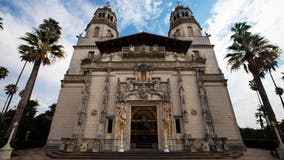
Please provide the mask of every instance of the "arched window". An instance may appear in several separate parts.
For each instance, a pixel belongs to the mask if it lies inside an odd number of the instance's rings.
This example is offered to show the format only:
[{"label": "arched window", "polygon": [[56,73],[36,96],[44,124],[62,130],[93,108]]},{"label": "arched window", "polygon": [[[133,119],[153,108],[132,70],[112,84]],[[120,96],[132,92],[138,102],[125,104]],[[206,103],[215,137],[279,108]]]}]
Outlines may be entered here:
[{"label": "arched window", "polygon": [[99,13],[99,19],[101,17],[101,13]]},{"label": "arched window", "polygon": [[107,18],[108,19],[110,19],[110,15],[108,13]]},{"label": "arched window", "polygon": [[113,17],[111,15],[110,20],[113,21]]},{"label": "arched window", "polygon": [[104,14],[103,12],[102,17],[105,17],[105,13]]},{"label": "arched window", "polygon": [[190,26],[187,27],[189,36],[194,36],[193,28]]},{"label": "arched window", "polygon": [[112,35],[111,30],[108,29],[107,31],[107,35],[105,36],[109,37],[113,37],[113,33]]},{"label": "arched window", "polygon": [[94,32],[94,37],[98,37],[99,35],[100,28],[99,27],[95,27]]},{"label": "arched window", "polygon": [[184,11],[183,13],[182,11],[182,17],[186,16],[185,15]]},{"label": "arched window", "polygon": [[175,22],[176,19],[176,16],[173,17]]},{"label": "arched window", "polygon": [[178,29],[177,29],[174,34],[174,37],[178,37],[181,36],[180,30]]},{"label": "arched window", "polygon": [[177,20],[179,17],[179,13],[177,13],[176,17],[177,15]]},{"label": "arched window", "polygon": [[185,16],[188,17],[189,16],[188,12],[185,12]]}]

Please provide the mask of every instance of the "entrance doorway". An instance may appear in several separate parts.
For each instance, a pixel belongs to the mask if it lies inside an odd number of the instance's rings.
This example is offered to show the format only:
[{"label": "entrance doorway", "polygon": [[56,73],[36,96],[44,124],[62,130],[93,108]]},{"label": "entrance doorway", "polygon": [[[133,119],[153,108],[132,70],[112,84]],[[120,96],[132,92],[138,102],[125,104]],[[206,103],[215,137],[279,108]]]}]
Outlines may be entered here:
[{"label": "entrance doorway", "polygon": [[157,123],[157,114],[156,107],[154,106],[132,106],[132,111],[131,116],[132,114],[131,121],[131,148],[133,149],[137,148],[148,149],[156,149],[158,148],[158,144]]}]

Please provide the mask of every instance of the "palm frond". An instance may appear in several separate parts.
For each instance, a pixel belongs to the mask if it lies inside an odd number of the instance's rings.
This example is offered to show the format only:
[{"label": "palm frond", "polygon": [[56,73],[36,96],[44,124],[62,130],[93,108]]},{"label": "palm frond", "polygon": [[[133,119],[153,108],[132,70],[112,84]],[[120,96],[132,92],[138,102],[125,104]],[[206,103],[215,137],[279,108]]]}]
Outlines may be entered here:
[{"label": "palm frond", "polygon": [[34,29],[34,33],[26,33],[24,37],[19,38],[26,42],[25,44],[19,46],[19,51],[21,55],[22,60],[25,60],[30,62],[41,61],[44,65],[49,64],[50,64],[59,58],[63,58],[64,56],[63,46],[62,45],[58,45],[57,43],[60,37],[61,31],[61,27],[58,25],[59,23],[53,19],[49,18],[50,19],[44,20],[44,22],[40,25],[39,25],[38,29]]},{"label": "palm frond", "polygon": [[0,16],[0,29],[3,29],[3,23],[2,20],[3,20]]}]

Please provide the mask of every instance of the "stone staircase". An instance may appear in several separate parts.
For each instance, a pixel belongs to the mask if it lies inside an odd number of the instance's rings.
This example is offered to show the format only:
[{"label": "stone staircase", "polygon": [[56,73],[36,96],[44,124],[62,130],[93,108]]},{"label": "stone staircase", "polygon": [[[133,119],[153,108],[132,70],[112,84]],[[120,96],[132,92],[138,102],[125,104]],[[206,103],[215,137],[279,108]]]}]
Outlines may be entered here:
[{"label": "stone staircase", "polygon": [[69,159],[121,159],[200,159],[207,158],[205,159],[212,158],[223,158],[236,157],[229,152],[196,152],[192,153],[188,152],[168,152],[166,153],[159,150],[158,150],[136,149],[134,150],[130,150],[122,153],[118,152],[96,152],[98,153],[91,152],[87,152],[71,153],[59,151],[47,151],[47,155],[52,158]]}]

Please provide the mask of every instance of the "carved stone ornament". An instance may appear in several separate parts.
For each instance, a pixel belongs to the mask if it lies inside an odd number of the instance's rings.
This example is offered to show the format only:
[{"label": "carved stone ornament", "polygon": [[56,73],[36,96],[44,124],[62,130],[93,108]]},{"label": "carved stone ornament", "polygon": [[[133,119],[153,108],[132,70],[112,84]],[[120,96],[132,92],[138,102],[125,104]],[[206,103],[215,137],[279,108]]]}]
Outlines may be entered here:
[{"label": "carved stone ornament", "polygon": [[147,64],[141,63],[143,64],[135,64],[134,66],[134,70],[137,71],[152,71],[153,69],[153,65],[151,64]]},{"label": "carved stone ornament", "polygon": [[169,99],[168,90],[168,86],[167,82],[161,82],[160,80],[156,79],[149,80],[148,82],[144,83],[137,82],[134,78],[129,78],[125,81],[127,82],[122,82],[118,81],[118,88],[117,95],[118,101],[122,101],[127,100],[131,97],[135,97],[136,100],[154,100],[150,98],[156,97],[155,101],[156,100],[161,100],[168,101]]},{"label": "carved stone ornament", "polygon": [[93,116],[96,116],[97,114],[97,110],[93,109],[91,112],[92,117]]},{"label": "carved stone ornament", "polygon": [[195,109],[191,109],[191,115],[196,116],[197,115],[197,111]]}]

